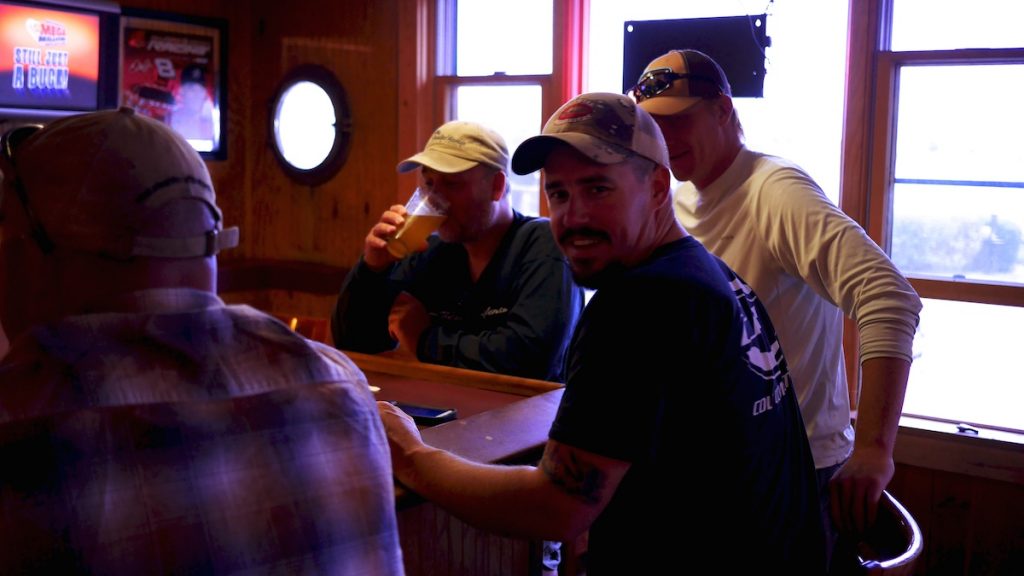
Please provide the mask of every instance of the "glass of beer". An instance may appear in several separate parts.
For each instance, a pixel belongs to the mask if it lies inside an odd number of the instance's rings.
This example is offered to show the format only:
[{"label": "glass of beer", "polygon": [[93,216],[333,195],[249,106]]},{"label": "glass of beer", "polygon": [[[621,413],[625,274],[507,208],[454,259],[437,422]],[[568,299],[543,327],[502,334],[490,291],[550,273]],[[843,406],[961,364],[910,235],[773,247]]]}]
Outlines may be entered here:
[{"label": "glass of beer", "polygon": [[390,254],[400,259],[405,257],[425,242],[427,237],[439,228],[447,216],[448,205],[446,201],[437,195],[429,193],[421,188],[417,188],[405,206],[407,211],[404,224],[393,236],[387,239],[387,248]]}]

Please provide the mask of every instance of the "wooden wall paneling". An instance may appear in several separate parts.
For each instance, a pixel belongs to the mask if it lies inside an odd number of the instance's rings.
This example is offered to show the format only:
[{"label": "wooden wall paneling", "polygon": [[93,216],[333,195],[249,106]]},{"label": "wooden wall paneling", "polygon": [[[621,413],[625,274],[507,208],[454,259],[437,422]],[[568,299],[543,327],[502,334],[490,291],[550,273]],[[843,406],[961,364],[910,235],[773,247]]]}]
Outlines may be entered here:
[{"label": "wooden wall paneling", "polygon": [[[431,0],[400,0],[396,43],[398,48],[395,67],[398,76],[397,129],[397,143],[398,153],[393,160],[393,164],[418,152],[435,129],[435,92],[433,88],[433,77],[436,72],[436,24],[435,3]],[[398,185],[391,199],[393,203],[403,203],[417,184],[418,173],[414,171],[397,176]]]},{"label": "wooden wall paneling", "polygon": [[[226,302],[236,304],[244,303],[280,316],[298,316],[304,321],[329,320],[339,289],[349,269],[344,267],[294,261],[263,260],[250,258],[220,261],[218,273],[218,293]],[[329,337],[315,338],[327,342]]]},{"label": "wooden wall paneling", "polygon": [[931,520],[930,540],[926,553],[927,562],[926,566],[928,575],[956,575],[965,574],[967,558],[967,550],[965,544],[969,539],[971,498],[972,490],[970,478],[957,474],[941,474],[935,473],[933,481],[934,490],[931,511]]},{"label": "wooden wall paneling", "polygon": [[[286,4],[258,2],[258,26],[253,51],[262,72],[252,75],[253,111],[251,125],[255,131],[250,212],[252,257],[319,263],[345,267],[354,265],[362,249],[365,234],[394,199],[396,187],[397,129],[397,88],[400,74],[397,70],[398,0],[357,0],[341,3],[328,3],[300,0]],[[351,148],[346,163],[335,177],[320,186],[311,187],[290,181],[280,168],[268,145],[270,101],[281,77],[295,64],[318,64],[333,72],[345,88],[352,117]],[[272,294],[272,307],[279,310],[288,308],[307,315],[327,316],[333,304],[332,298]]]},{"label": "wooden wall paneling", "polygon": [[[465,576],[491,575],[500,576],[525,576],[539,571],[540,561],[539,545],[520,539],[508,538],[474,528],[431,503],[425,502],[398,511],[400,539],[407,576],[426,576],[430,575]],[[423,534],[432,534],[432,538],[424,538]]]},{"label": "wooden wall paneling", "polygon": [[[208,161],[207,165],[214,180],[219,204],[223,211],[225,223],[240,227],[240,243],[237,248],[227,251],[221,258],[243,258],[252,256],[252,244],[246,241],[247,235],[252,233],[251,204],[251,191],[253,184],[254,131],[251,121],[253,110],[252,85],[246,80],[253,75],[253,41],[254,21],[244,2],[222,2],[224,8],[222,17],[228,20],[227,37],[228,41],[227,54],[228,69],[227,92],[228,111],[227,126],[227,158],[223,161]],[[211,4],[208,2],[196,2],[196,4]]]},{"label": "wooden wall paneling", "polygon": [[923,468],[912,466],[897,465],[894,476],[887,488],[907,509],[917,522],[922,532],[924,548],[922,555],[915,566],[915,574],[925,574],[924,569],[929,551],[932,514],[933,486],[934,471]]},{"label": "wooden wall paneling", "polygon": [[[366,180],[366,143],[365,122],[359,122],[356,105],[351,105],[353,115],[351,149],[346,163],[334,178],[320,186],[309,186],[293,182],[285,176],[269,146],[260,147],[256,172],[262,176],[256,181],[270,184],[256,186],[253,191],[255,213],[260,236],[254,240],[257,251],[262,257],[334,263],[336,257],[354,261],[355,256],[349,253],[357,240],[365,234],[355,233],[360,194]],[[310,38],[298,36],[289,36],[281,39],[281,56],[277,79],[299,64],[318,64],[333,72],[347,92],[351,91],[353,73],[346,68],[354,53],[365,56],[369,48],[357,42],[350,42],[329,38]],[[261,124],[269,128],[270,99],[269,95]]]},{"label": "wooden wall paneling", "polygon": [[[253,184],[249,189],[248,230],[242,229],[243,242],[251,247],[249,258],[283,258],[282,254],[292,250],[268,250],[266,245],[280,243],[275,216],[276,202],[281,201],[290,182],[277,165],[269,145],[268,125],[270,100],[284,72],[284,67],[281,63],[281,38],[285,32],[277,13],[268,10],[262,3],[255,14],[253,46],[253,74],[249,77],[252,97],[252,111],[248,121],[252,135],[250,141],[253,149],[249,166]],[[259,62],[259,71],[256,70],[255,62]]]},{"label": "wooden wall paneling", "polygon": [[1024,574],[1024,484],[905,464],[897,464],[896,472],[888,488],[908,509],[921,527],[924,540],[924,552],[913,573],[932,576],[960,575],[1011,575]]},{"label": "wooden wall paneling", "polygon": [[1004,482],[981,479],[975,479],[972,485],[970,512],[970,528],[966,542],[967,554],[967,574],[987,575],[992,574],[1024,575],[1024,486]]},{"label": "wooden wall paneling", "polygon": [[255,117],[256,125],[267,126],[270,100],[281,76],[296,64],[318,64],[332,71],[346,88],[352,115],[352,146],[346,164],[334,178],[321,186],[311,187],[292,182],[282,172],[266,143],[259,150],[255,168],[257,185],[253,191],[255,223],[262,233],[255,243],[259,257],[312,261],[349,266],[357,259],[367,230],[391,201],[395,183],[397,75],[395,68],[396,1],[374,2],[367,0],[339,3],[306,2],[264,6],[263,15],[266,26],[259,59],[272,71],[270,85],[262,81],[256,97],[263,102]]}]

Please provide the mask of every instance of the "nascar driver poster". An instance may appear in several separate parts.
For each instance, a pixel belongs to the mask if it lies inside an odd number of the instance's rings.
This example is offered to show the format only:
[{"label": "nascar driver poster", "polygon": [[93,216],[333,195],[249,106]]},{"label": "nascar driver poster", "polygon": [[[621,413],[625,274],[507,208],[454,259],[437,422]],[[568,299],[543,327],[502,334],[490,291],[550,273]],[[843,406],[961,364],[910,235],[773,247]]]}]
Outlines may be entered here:
[{"label": "nascar driver poster", "polygon": [[219,145],[220,112],[218,100],[219,31],[189,25],[135,18],[126,18],[122,30],[123,45],[121,97],[123,105],[132,107],[138,112],[168,124],[188,140],[199,152],[213,152]]}]

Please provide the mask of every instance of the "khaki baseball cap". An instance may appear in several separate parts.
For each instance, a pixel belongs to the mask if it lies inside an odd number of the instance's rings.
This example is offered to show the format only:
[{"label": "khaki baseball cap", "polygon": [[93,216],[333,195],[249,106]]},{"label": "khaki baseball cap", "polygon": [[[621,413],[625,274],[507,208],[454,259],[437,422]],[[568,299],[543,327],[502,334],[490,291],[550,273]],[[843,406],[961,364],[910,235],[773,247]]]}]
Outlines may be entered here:
[{"label": "khaki baseball cap", "polygon": [[720,94],[731,96],[731,88],[721,67],[709,56],[697,50],[686,49],[671,51],[651,61],[647,66],[636,84],[630,91],[631,96],[638,102],[641,108],[654,115],[672,115],[683,111],[703,99],[712,98]]},{"label": "khaki baseball cap", "polygon": [[668,151],[661,131],[650,114],[640,108],[628,97],[611,93],[588,93],[580,95],[561,106],[546,123],[540,135],[529,138],[518,147],[512,159],[512,170],[519,175],[527,174],[542,168],[551,150],[559,143],[566,143],[594,161],[603,164],[613,164],[621,162],[637,154],[667,168],[669,164]]},{"label": "khaki baseball cap", "polygon": [[[12,153],[15,174],[6,176],[16,178],[41,225],[55,246],[121,258],[135,257],[188,258],[207,257],[238,244],[238,228],[222,229],[222,212],[216,204],[215,192],[205,163],[189,143],[166,125],[125,108],[82,114],[56,120],[25,139]],[[205,225],[183,218],[169,218],[177,210],[188,210],[181,214],[196,215],[190,204],[197,202],[206,207],[212,216],[213,226],[204,233],[196,233]]]},{"label": "khaki baseball cap", "polygon": [[397,167],[398,172],[403,173],[425,166],[444,173],[456,173],[466,171],[480,164],[487,165],[507,173],[509,156],[506,143],[500,134],[478,123],[463,121],[451,121],[434,130],[423,151],[399,163]]}]

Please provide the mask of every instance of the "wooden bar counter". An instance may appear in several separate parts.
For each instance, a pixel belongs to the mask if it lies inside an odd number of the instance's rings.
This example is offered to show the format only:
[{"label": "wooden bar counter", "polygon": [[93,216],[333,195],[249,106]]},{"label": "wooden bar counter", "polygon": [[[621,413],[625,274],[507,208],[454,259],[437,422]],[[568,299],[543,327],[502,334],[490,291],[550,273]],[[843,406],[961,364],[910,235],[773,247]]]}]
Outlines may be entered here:
[{"label": "wooden bar counter", "polygon": [[[363,370],[370,384],[380,388],[376,398],[434,407],[454,408],[459,412],[456,420],[422,430],[423,439],[430,445],[450,451],[472,461],[503,464],[534,463],[539,459],[562,394],[562,384],[427,364],[378,355],[345,352]],[[396,485],[399,530],[407,575],[517,575],[540,574],[540,543],[505,537],[473,528],[432,504]]]}]

